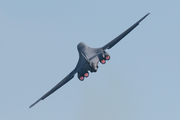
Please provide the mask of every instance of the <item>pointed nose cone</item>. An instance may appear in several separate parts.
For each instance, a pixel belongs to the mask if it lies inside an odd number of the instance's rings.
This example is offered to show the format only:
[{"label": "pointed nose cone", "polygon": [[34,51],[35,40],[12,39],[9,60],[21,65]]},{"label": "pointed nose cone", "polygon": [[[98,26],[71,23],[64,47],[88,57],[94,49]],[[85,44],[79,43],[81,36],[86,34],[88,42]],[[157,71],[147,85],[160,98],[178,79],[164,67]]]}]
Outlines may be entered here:
[{"label": "pointed nose cone", "polygon": [[77,46],[78,51],[80,51],[86,47],[88,45],[84,44],[86,43],[80,42]]}]

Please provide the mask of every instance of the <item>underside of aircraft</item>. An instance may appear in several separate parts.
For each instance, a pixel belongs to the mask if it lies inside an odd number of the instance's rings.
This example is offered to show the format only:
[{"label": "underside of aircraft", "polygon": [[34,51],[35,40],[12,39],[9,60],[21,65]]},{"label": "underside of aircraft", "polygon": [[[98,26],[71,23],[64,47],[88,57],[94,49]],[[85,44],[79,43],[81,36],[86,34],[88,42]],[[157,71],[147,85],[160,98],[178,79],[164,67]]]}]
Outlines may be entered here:
[{"label": "underside of aircraft", "polygon": [[129,33],[136,27],[138,26],[141,21],[147,17],[150,13],[148,13],[138,21],[125,31],[114,39],[102,47],[98,48],[91,48],[85,44],[86,43],[80,42],[77,46],[77,47],[79,54],[79,60],[74,70],[71,72],[61,81],[48,92],[39,99],[28,108],[30,108],[32,107],[41,100],[43,100],[54,92],[65,84],[73,78],[76,73],[77,73],[78,79],[82,81],[89,76],[89,71],[92,72],[96,72],[98,68],[98,63],[100,62],[103,64],[105,64],[107,60],[110,60],[110,55],[104,50],[110,49],[116,44]]}]

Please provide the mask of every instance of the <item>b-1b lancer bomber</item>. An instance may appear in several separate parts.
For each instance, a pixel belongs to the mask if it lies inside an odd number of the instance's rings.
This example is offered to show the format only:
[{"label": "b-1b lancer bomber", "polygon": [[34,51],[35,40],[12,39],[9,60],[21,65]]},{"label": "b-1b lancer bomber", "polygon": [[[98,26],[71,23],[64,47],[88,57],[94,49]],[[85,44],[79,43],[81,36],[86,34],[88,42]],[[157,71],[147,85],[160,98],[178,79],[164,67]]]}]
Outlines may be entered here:
[{"label": "b-1b lancer bomber", "polygon": [[148,13],[138,21],[125,31],[114,39],[102,47],[98,48],[92,48],[88,47],[85,43],[81,42],[77,45],[77,47],[79,54],[79,60],[74,70],[71,72],[61,81],[48,92],[39,99],[28,108],[30,108],[34,106],[37,103],[42,100],[43,100],[54,92],[65,84],[73,78],[76,73],[77,73],[78,79],[82,81],[89,76],[89,72],[88,71],[92,72],[96,72],[98,68],[98,63],[100,62],[103,64],[105,64],[107,60],[110,60],[110,55],[104,50],[110,49],[116,44],[129,33],[135,28],[138,26],[141,21],[147,17],[150,13]]}]

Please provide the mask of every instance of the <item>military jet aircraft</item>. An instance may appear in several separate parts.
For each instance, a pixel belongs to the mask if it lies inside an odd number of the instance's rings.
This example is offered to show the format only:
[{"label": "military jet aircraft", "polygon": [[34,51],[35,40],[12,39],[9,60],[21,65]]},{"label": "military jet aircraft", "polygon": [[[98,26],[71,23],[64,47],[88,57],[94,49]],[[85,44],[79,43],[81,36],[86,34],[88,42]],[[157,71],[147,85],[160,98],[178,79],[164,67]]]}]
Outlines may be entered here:
[{"label": "military jet aircraft", "polygon": [[69,74],[61,81],[48,92],[39,99],[28,108],[30,108],[34,106],[37,103],[42,100],[43,100],[54,92],[65,84],[73,78],[76,73],[77,73],[78,79],[82,81],[89,76],[89,72],[88,71],[92,72],[96,72],[98,68],[98,65],[99,61],[103,64],[107,63],[106,62],[106,60],[110,60],[110,56],[105,50],[112,48],[115,44],[116,44],[129,33],[136,27],[138,26],[141,21],[147,17],[150,13],[148,13],[138,21],[125,31],[114,39],[107,44],[102,47],[98,48],[92,48],[88,47],[85,43],[81,42],[77,45],[77,47],[79,54],[79,60],[74,70]]}]

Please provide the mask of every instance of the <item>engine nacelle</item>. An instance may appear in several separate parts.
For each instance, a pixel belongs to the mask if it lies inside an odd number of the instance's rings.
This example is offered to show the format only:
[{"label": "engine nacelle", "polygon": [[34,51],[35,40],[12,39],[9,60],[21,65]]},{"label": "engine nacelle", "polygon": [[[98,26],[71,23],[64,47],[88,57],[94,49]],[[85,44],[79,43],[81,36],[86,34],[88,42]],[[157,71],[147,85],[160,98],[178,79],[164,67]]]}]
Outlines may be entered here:
[{"label": "engine nacelle", "polygon": [[106,62],[106,60],[110,60],[110,56],[107,52],[103,51],[101,55],[100,53],[99,59],[102,64],[105,64]]},{"label": "engine nacelle", "polygon": [[110,56],[106,51],[105,53],[105,58],[106,60],[110,60]]},{"label": "engine nacelle", "polygon": [[85,80],[83,79],[89,77],[89,72],[87,71],[82,74],[78,72],[78,79],[81,81]]},{"label": "engine nacelle", "polygon": [[81,82],[82,81],[84,80],[84,76],[79,73],[78,74],[78,78]]},{"label": "engine nacelle", "polygon": [[107,60],[103,59],[99,61],[103,64],[107,63],[106,62],[106,61]]},{"label": "engine nacelle", "polygon": [[89,73],[87,71],[84,73],[84,77],[87,77],[85,78],[89,77]]}]

